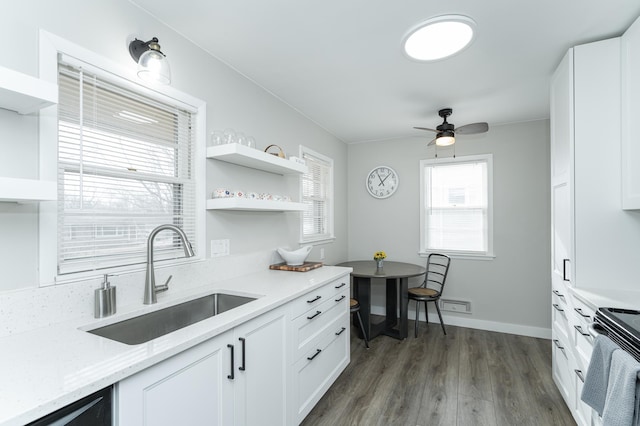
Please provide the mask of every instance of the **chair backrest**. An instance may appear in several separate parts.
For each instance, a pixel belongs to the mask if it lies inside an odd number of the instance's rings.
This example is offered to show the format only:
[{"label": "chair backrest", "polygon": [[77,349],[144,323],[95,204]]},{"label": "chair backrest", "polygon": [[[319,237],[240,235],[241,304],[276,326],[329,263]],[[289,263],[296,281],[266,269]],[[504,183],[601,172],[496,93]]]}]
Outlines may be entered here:
[{"label": "chair backrest", "polygon": [[444,254],[432,253],[428,256],[426,268],[425,280],[422,286],[428,288],[432,288],[436,290],[441,294],[445,284],[450,264],[450,257]]}]

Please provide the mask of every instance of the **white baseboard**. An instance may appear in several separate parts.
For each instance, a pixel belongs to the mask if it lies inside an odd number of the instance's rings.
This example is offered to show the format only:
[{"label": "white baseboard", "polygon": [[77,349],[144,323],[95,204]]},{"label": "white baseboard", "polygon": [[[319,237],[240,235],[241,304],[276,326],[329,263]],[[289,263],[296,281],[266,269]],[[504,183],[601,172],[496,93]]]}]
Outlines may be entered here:
[{"label": "white baseboard", "polygon": [[[552,333],[551,329],[549,329],[524,325],[482,320],[469,317],[453,316],[443,313],[443,318],[445,325],[449,325],[512,334],[521,335],[531,337],[547,339],[551,339]],[[371,312],[376,315],[384,315],[386,310],[382,307],[376,306],[372,306]],[[439,324],[439,320],[438,315],[429,313],[429,323]],[[409,319],[415,318],[415,310],[409,309]],[[420,321],[422,322],[425,314],[421,311],[421,317]]]}]

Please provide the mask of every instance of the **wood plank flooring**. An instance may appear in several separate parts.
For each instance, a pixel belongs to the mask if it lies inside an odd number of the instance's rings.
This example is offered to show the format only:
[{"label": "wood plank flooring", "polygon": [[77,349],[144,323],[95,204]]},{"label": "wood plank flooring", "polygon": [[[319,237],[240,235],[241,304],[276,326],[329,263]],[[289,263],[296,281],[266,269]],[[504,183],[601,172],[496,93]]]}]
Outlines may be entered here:
[{"label": "wood plank flooring", "polygon": [[371,349],[367,350],[353,328],[351,332],[351,363],[303,422],[303,426],[322,425],[417,425],[423,426],[450,425],[542,426],[576,425],[552,379],[551,372],[551,342],[547,340],[451,326],[447,326],[447,336],[443,335],[439,324],[420,325],[419,337],[415,340],[410,322],[410,337],[402,342],[382,335],[370,342]]}]

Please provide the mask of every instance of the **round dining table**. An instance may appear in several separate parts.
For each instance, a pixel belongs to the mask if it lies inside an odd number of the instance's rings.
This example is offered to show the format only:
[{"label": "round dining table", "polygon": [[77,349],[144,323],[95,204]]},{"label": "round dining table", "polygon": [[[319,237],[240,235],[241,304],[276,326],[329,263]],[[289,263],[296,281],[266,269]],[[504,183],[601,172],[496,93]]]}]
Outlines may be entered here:
[{"label": "round dining table", "polygon": [[[360,309],[363,325],[369,339],[382,334],[398,339],[405,339],[408,334],[408,284],[409,278],[424,275],[426,271],[426,267],[409,263],[390,261],[383,261],[383,268],[378,268],[374,260],[361,260],[341,263],[335,266],[351,267],[354,271],[351,271],[353,295],[360,303]],[[377,279],[384,280],[386,284],[386,313],[382,322],[372,323],[370,316],[371,310],[371,284]]]}]

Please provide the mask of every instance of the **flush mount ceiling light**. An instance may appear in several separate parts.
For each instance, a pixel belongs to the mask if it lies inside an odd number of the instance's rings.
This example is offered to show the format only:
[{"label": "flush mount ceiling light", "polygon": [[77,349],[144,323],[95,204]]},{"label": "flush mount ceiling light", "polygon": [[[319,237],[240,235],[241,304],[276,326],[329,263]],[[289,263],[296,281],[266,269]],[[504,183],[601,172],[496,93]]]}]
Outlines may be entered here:
[{"label": "flush mount ceiling light", "polygon": [[404,51],[410,58],[420,61],[432,61],[448,57],[459,52],[469,45],[474,37],[475,27],[475,21],[465,16],[459,15],[446,15],[429,19],[411,29],[404,39]]},{"label": "flush mount ceiling light", "polygon": [[138,69],[137,74],[142,80],[163,84],[169,84],[171,80],[171,74],[169,64],[165,56],[162,52],[158,43],[158,39],[155,37],[146,42],[136,39],[129,44],[129,51],[131,56],[138,64]]}]

